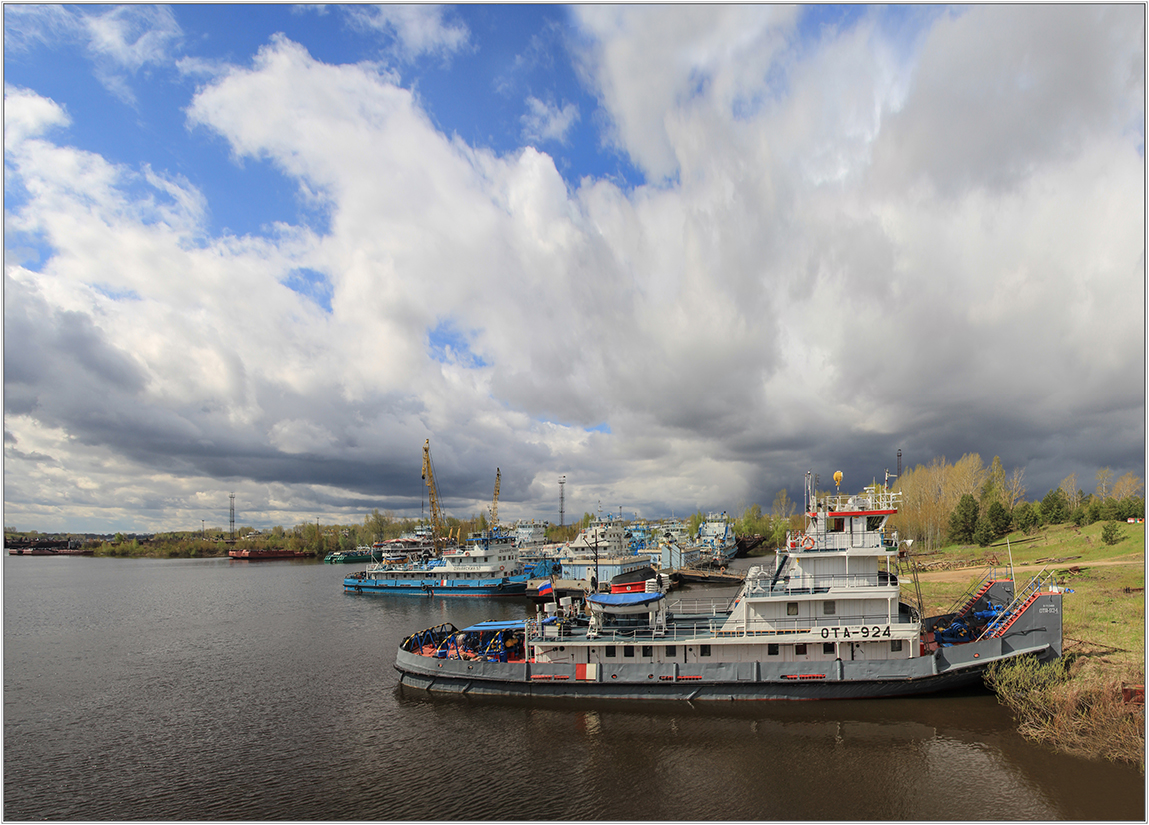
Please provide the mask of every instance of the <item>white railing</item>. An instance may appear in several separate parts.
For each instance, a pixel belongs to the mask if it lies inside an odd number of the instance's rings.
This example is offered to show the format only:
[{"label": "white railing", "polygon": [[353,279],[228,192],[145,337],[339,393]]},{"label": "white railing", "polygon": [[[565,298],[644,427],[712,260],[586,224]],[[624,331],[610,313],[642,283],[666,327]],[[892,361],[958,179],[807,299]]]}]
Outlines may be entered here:
[{"label": "white railing", "polygon": [[[725,629],[726,615],[700,616],[692,621],[670,620],[664,625],[637,624],[617,626],[608,625],[595,629],[594,638],[624,644],[646,639],[658,638],[663,641],[688,640],[705,641],[706,637],[727,639],[732,638],[769,637],[789,638],[799,634],[815,634],[819,641],[864,641],[868,639],[909,638],[918,632],[920,624],[914,616],[903,617],[899,614],[887,615],[854,615],[803,617],[787,617],[768,621],[761,619],[740,622],[732,629]],[[848,638],[843,631],[847,628],[852,630]],[[557,633],[548,638],[561,638]]]},{"label": "white railing", "polygon": [[[887,539],[882,532],[874,531],[867,531],[859,533],[839,532],[830,532],[819,530],[815,532],[787,533],[787,545],[793,550],[801,550],[805,552],[826,552],[847,550],[878,549],[891,552],[896,548],[891,539]],[[807,537],[813,538],[814,547],[805,546]]]},{"label": "white railing", "polygon": [[749,582],[747,592],[751,595],[794,593],[825,592],[832,588],[839,589],[882,587],[898,587],[897,575],[880,572],[875,574],[804,575],[795,577],[782,576],[771,586],[771,577],[760,577]]},{"label": "white railing", "polygon": [[901,492],[889,490],[882,487],[867,486],[862,494],[822,494],[818,496],[817,501],[818,509],[830,509],[836,511],[844,511],[853,512],[857,511],[897,509],[901,501]]}]

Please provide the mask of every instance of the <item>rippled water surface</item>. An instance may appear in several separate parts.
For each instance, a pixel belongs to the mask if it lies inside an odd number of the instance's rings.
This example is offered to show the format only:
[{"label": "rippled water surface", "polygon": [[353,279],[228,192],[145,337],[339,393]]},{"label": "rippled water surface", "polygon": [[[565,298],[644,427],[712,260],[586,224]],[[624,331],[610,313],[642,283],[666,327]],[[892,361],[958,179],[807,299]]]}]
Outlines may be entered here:
[{"label": "rippled water surface", "polygon": [[179,819],[304,820],[599,819],[621,820],[872,819],[943,820],[1145,820],[1144,780],[1137,769],[1057,755],[1021,739],[993,697],[981,694],[883,701],[693,705],[440,698],[399,688],[393,653],[404,635],[434,624],[526,616],[529,602],[343,594],[340,579],[360,566],[218,560],[139,560],[4,556],[4,819]]}]

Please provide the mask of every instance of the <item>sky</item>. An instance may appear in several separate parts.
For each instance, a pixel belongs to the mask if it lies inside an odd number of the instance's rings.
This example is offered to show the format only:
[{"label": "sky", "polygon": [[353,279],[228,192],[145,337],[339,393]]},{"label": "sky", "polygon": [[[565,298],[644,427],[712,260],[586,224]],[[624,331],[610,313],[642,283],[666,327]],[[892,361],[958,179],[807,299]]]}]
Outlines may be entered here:
[{"label": "sky", "polygon": [[1038,499],[1073,472],[1088,493],[1100,468],[1145,477],[1145,5],[1135,4],[893,5],[4,5],[4,526],[27,531],[152,532],[227,525],[233,491],[238,526],[360,522],[374,509],[417,518],[427,507],[421,464],[427,439],[444,512],[465,519],[488,510],[500,474],[499,518],[559,520],[560,477],[566,524],[589,512],[649,518],[770,505],[781,488],[800,501],[804,472],[842,473],[850,491],[904,467],[975,453],[1024,472],[1029,499]]}]

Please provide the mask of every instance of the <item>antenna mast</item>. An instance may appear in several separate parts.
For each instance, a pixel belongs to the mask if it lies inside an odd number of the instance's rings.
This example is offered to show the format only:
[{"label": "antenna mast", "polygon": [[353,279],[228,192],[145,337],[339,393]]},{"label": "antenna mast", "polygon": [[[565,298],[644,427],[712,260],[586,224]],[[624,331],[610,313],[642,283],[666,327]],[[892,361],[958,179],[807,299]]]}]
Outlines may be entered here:
[{"label": "antenna mast", "polygon": [[565,526],[564,515],[565,515],[564,508],[564,487],[566,479],[565,480],[565,475],[559,478],[560,494],[560,527]]}]

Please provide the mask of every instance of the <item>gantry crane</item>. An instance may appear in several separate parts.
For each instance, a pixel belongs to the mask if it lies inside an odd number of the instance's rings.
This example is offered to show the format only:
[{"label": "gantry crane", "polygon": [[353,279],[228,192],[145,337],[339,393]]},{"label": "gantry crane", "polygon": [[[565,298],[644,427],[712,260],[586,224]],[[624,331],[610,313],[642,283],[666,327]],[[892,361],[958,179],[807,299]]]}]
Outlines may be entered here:
[{"label": "gantry crane", "polygon": [[440,509],[438,489],[434,479],[429,446],[429,439],[426,439],[424,447],[422,477],[426,482],[430,504],[431,527],[433,548],[436,555],[440,555],[447,541],[446,532],[446,524]]},{"label": "gantry crane", "polygon": [[498,530],[498,501],[500,485],[500,471],[497,467],[493,501],[491,509],[491,520],[490,529],[492,534]]}]

